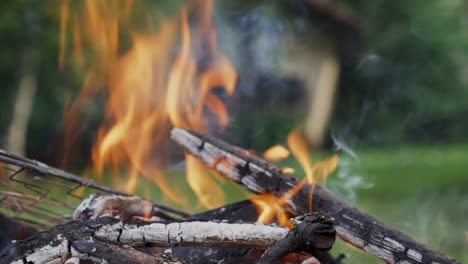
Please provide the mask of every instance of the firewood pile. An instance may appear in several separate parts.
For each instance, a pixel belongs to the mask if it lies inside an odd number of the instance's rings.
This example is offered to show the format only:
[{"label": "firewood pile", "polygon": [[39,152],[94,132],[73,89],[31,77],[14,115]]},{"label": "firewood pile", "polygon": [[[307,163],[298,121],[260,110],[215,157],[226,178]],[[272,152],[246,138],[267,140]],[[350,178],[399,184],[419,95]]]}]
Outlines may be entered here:
[{"label": "firewood pile", "polygon": [[[16,185],[3,183],[0,190],[0,203],[3,209],[2,213],[20,226],[33,224],[37,228],[44,231],[35,234],[26,239],[13,242],[0,252],[0,263],[227,263],[343,263],[343,256],[331,256],[329,252],[333,245],[336,236],[351,245],[379,258],[387,263],[406,264],[427,263],[431,264],[460,263],[433,250],[340,200],[320,185],[310,185],[289,174],[285,174],[276,166],[246,151],[215,138],[179,128],[173,128],[171,138],[189,153],[202,161],[205,165],[256,194],[271,194],[284,200],[284,209],[291,215],[292,229],[274,224],[255,223],[258,217],[255,205],[248,200],[232,204],[196,215],[191,215],[141,198],[116,191],[110,188],[35,161],[1,152],[0,161],[4,163],[4,172],[9,172],[11,181],[16,181]],[[90,190],[86,197],[76,197],[82,202],[76,208],[53,197],[49,189],[42,187],[43,183],[60,185],[63,190],[76,196],[74,192],[78,187],[87,186]],[[18,217],[17,211],[34,216],[42,221],[32,223],[29,217]],[[64,209],[56,212],[43,208],[44,204]],[[25,171],[36,176],[28,178],[21,178]],[[73,218],[65,217],[73,212]]]}]

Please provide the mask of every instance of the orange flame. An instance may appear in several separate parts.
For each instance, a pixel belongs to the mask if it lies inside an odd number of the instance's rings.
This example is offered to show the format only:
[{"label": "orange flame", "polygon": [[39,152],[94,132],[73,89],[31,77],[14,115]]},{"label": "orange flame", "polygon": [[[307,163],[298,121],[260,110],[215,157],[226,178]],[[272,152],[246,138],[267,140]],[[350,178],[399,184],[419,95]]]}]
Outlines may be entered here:
[{"label": "orange flame", "polygon": [[[198,1],[200,5],[195,9],[183,8],[179,15],[163,21],[159,29],[155,30],[151,15],[133,1],[119,0],[85,1],[83,6],[67,0],[61,0],[61,49],[59,57],[59,66],[64,67],[67,50],[72,53],[76,66],[85,71],[84,86],[79,96],[67,110],[64,117],[66,130],[72,131],[71,127],[79,122],[80,113],[89,105],[89,100],[104,92],[107,98],[104,119],[100,127],[92,155],[96,171],[100,174],[111,169],[115,176],[124,171],[128,175],[123,188],[128,192],[133,193],[138,185],[140,175],[153,180],[169,199],[186,206],[188,202],[177,190],[177,186],[171,186],[169,179],[164,177],[166,164],[165,159],[169,131],[172,125],[207,133],[214,129],[221,130],[229,123],[228,111],[223,101],[212,92],[214,87],[223,87],[228,95],[233,94],[236,84],[237,72],[229,61],[217,48],[216,31],[211,16],[214,0]],[[187,155],[187,181],[203,206],[212,208],[223,205],[223,194],[202,163]],[[131,18],[137,16],[146,20],[148,33],[133,29]],[[126,32],[131,38],[131,46],[122,56],[120,39]],[[188,11],[193,11],[198,19],[193,31],[188,19]],[[202,70],[198,66],[197,55],[202,51],[207,59]],[[207,113],[217,119],[216,125],[207,122]],[[68,44],[66,36],[69,29],[73,30],[72,41]],[[172,52],[180,40],[180,47],[176,57]]]},{"label": "orange flame", "polygon": [[265,159],[276,162],[280,161],[290,156],[290,151],[284,147],[280,145],[276,145],[272,147],[271,147],[265,151],[264,155]]},{"label": "orange flame", "polygon": [[[336,154],[326,160],[318,162],[314,164],[312,162],[310,151],[308,150],[306,141],[302,135],[298,130],[293,130],[288,136],[288,145],[293,155],[303,168],[306,177],[297,185],[277,199],[273,194],[262,195],[251,198],[251,200],[257,207],[259,214],[258,222],[271,222],[275,220],[275,216],[279,224],[283,225],[290,228],[291,224],[284,209],[286,202],[295,196],[307,183],[312,185],[312,187],[309,198],[309,211],[312,213],[313,194],[317,183],[325,184],[329,175],[338,167],[339,158]],[[293,168],[283,168],[282,173],[294,173]],[[268,152],[277,147],[269,148]],[[265,158],[271,154],[265,155]]]},{"label": "orange flame", "polygon": [[292,224],[289,219],[289,216],[287,212],[284,207],[284,201],[274,196],[274,194],[267,193],[251,197],[250,201],[255,204],[259,212],[259,216],[256,222],[265,223],[270,223],[276,220],[279,224],[292,229]]},{"label": "orange flame", "polygon": [[287,167],[285,167],[281,169],[281,172],[285,174],[293,174],[295,173],[295,169],[293,168]]},{"label": "orange flame", "polygon": [[325,184],[329,175],[335,170],[338,164],[339,159],[338,155],[335,154],[331,157],[325,161],[321,161],[313,165],[310,152],[307,147],[307,143],[303,136],[298,130],[293,130],[288,136],[288,144],[290,148],[293,155],[303,168],[305,173],[305,178],[308,184],[314,184],[321,183]]}]

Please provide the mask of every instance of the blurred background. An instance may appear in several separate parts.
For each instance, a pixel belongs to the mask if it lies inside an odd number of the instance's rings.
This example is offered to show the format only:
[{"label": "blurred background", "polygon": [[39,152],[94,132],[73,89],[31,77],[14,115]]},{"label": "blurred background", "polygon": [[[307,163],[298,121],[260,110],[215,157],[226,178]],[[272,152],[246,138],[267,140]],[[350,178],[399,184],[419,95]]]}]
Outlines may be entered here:
[{"label": "blurred background", "polygon": [[[215,93],[226,102],[231,118],[224,131],[214,133],[230,141],[259,153],[276,144],[286,144],[287,133],[298,127],[303,131],[311,150],[314,162],[337,151],[340,156],[339,168],[329,177],[328,188],[335,194],[381,220],[461,262],[468,262],[468,123],[466,117],[468,113],[468,2],[461,0],[386,0],[352,0],[239,1],[217,0],[213,12],[219,47],[236,68],[238,78],[235,92],[230,96],[221,89]],[[102,94],[90,97],[80,109],[81,117],[72,129],[80,144],[64,153],[67,140],[77,140],[65,132],[66,113],[86,83],[85,74],[75,57],[63,55],[64,32],[60,25],[61,1],[3,0],[0,4],[0,73],[1,94],[0,113],[0,141],[4,149],[78,173],[84,172],[91,164],[92,148],[105,113],[106,97]],[[161,19],[177,13],[185,2],[165,0],[155,1],[135,0],[137,6],[152,14],[156,27]],[[350,254],[349,263],[380,263],[377,259],[338,243],[333,252]],[[131,46],[131,36],[128,32],[118,35],[118,54],[124,54]],[[148,23],[136,13],[130,16],[131,27],[146,32]],[[224,182],[228,203],[243,199],[239,191],[230,191],[229,183]],[[298,177],[303,172],[293,157],[283,163],[294,168]],[[70,7],[69,13],[79,12],[88,1],[83,0]],[[84,50],[81,55],[86,60],[92,60],[93,52]],[[94,87],[106,86],[105,82],[95,82]],[[146,191],[137,187],[136,193]],[[64,33],[74,36],[72,30]]]}]

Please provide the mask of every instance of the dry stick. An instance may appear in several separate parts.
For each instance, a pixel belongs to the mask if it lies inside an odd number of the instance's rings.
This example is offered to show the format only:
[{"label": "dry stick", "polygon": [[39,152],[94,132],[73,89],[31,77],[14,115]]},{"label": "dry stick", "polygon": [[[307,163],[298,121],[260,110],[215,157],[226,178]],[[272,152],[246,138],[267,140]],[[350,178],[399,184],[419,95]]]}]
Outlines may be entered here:
[{"label": "dry stick", "polygon": [[[26,240],[18,242],[10,248],[6,249],[0,253],[0,263],[32,263],[39,264],[58,259],[64,261],[70,257],[81,257],[84,253],[88,257],[97,257],[97,255],[90,255],[91,249],[86,250],[85,246],[96,242],[109,243],[124,246],[131,246],[138,247],[148,245],[163,247],[186,246],[233,247],[260,249],[266,249],[278,241],[285,238],[289,231],[287,228],[281,226],[256,223],[197,222],[199,221],[187,222],[161,223],[155,222],[142,222],[125,224],[112,217],[102,217],[94,221],[72,221],[55,227],[49,231],[41,232]],[[149,261],[144,263],[153,263]]]},{"label": "dry stick", "polygon": [[[316,184],[313,194],[313,210],[318,213],[333,216],[336,220],[336,230],[339,237],[343,240],[389,263],[406,264],[416,264],[420,263],[435,264],[454,264],[459,262],[443,255],[414,240],[408,236],[388,226],[342,201],[320,186]],[[188,152],[202,160],[207,166],[216,170],[228,178],[242,185],[249,190],[255,193],[274,193],[278,198],[290,194],[292,189],[300,184],[299,180],[294,176],[281,173],[279,168],[241,148],[231,145],[215,138],[179,128],[174,128],[171,133],[172,139],[185,148]],[[314,188],[308,184],[304,184],[295,195],[287,199],[287,209],[294,215],[309,213],[309,195]]]}]

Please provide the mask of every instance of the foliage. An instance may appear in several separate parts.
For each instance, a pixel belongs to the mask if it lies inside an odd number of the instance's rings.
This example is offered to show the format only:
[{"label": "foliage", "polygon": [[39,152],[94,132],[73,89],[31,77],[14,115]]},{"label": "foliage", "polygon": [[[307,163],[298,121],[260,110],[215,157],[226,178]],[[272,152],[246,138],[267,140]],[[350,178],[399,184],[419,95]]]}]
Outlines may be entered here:
[{"label": "foliage", "polygon": [[334,128],[338,131],[350,130],[350,136],[359,137],[361,142],[369,145],[390,144],[405,142],[413,142],[425,143],[467,141],[465,116],[468,111],[466,100],[468,94],[467,81],[464,76],[466,69],[466,48],[468,44],[468,27],[466,15],[466,5],[464,1],[446,1],[440,0],[430,1],[418,0],[412,1],[398,0],[392,1],[342,0],[338,2],[353,9],[363,20],[362,30],[368,46],[368,54],[354,67],[344,68],[344,78],[338,100]]}]

